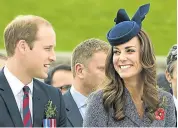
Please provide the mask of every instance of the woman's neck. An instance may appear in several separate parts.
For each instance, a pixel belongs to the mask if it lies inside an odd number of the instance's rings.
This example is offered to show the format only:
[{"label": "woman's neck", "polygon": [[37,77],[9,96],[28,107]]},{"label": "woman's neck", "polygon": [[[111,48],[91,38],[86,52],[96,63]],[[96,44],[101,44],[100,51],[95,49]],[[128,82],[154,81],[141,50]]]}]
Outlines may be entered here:
[{"label": "woman's neck", "polygon": [[133,79],[131,80],[132,79],[125,81],[124,80],[125,86],[128,90],[133,99],[137,101],[138,99],[140,101],[143,94],[143,87],[144,85],[141,79]]}]

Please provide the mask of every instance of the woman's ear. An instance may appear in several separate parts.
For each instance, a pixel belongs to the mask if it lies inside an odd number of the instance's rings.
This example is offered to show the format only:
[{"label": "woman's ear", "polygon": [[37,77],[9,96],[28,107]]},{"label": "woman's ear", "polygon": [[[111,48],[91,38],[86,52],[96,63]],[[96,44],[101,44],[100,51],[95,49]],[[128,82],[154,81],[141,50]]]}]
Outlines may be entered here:
[{"label": "woman's ear", "polygon": [[171,83],[171,81],[172,79],[170,74],[166,69],[165,74],[166,78],[169,83]]}]

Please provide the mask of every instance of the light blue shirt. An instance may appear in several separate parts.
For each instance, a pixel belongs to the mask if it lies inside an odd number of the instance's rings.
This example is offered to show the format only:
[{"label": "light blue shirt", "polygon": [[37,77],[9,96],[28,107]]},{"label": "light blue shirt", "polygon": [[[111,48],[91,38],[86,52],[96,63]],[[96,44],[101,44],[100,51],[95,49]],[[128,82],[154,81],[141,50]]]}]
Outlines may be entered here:
[{"label": "light blue shirt", "polygon": [[79,92],[72,86],[70,90],[72,96],[75,102],[76,103],[79,110],[83,119],[84,119],[85,112],[86,108],[86,103],[87,97],[83,95]]}]

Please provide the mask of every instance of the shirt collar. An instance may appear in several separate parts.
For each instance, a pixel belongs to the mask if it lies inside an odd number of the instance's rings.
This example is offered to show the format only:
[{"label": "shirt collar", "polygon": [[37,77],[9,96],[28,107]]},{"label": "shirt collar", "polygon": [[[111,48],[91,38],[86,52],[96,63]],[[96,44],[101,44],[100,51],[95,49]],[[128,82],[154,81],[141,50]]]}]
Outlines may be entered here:
[{"label": "shirt collar", "polygon": [[70,90],[72,96],[78,107],[79,108],[83,107],[86,103],[87,97],[83,95],[79,92],[72,86]]},{"label": "shirt collar", "polygon": [[[5,66],[4,69],[4,74],[9,84],[14,95],[15,96],[19,94],[22,90],[22,89],[24,86],[24,84],[15,76],[8,70],[7,66]],[[33,89],[33,79],[29,84],[25,85],[28,86],[30,88],[30,92],[32,95]]]}]

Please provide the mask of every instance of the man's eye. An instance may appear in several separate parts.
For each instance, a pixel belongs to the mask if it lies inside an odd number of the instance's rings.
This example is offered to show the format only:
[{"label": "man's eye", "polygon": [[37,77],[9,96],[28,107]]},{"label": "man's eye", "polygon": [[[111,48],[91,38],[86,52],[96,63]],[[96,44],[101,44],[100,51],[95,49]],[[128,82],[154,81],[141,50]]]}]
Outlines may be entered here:
[{"label": "man's eye", "polygon": [[103,67],[98,67],[99,70],[104,71],[106,69]]},{"label": "man's eye", "polygon": [[45,48],[45,50],[50,51],[52,49],[50,48]]}]

